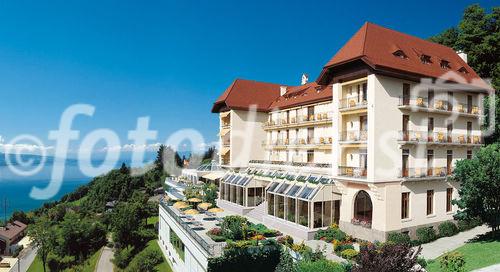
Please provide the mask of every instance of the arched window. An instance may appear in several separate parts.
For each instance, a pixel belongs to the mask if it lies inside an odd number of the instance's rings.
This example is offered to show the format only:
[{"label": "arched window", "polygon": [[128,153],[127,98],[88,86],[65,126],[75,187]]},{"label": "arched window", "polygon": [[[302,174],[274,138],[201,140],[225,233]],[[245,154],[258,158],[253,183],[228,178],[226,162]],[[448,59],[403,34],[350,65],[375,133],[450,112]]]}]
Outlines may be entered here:
[{"label": "arched window", "polygon": [[355,199],[354,208],[354,218],[360,221],[364,221],[370,223],[372,222],[372,211],[373,209],[371,200],[369,195],[365,190],[364,192],[363,190],[358,192]]}]

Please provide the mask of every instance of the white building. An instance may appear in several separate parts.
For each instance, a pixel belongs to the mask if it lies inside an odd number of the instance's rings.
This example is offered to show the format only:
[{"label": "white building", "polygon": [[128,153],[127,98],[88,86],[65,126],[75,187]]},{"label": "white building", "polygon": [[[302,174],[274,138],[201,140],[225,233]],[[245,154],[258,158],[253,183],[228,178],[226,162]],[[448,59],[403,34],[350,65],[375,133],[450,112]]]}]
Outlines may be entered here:
[{"label": "white building", "polygon": [[[228,172],[221,178],[218,205],[226,210],[258,220],[270,227],[303,239],[312,239],[316,231],[337,222],[344,231],[360,239],[385,241],[389,232],[406,232],[414,238],[416,229],[425,226],[434,227],[441,222],[453,219],[457,209],[450,200],[458,197],[458,185],[449,178],[455,164],[459,160],[470,158],[482,142],[480,126],[482,115],[481,103],[483,95],[492,89],[467,64],[459,55],[450,48],[372,24],[367,22],[335,55],[323,68],[317,81],[308,83],[306,75],[299,86],[292,86],[237,79],[215,102],[211,112],[220,114],[220,164]],[[160,237],[169,258],[174,264],[174,271],[205,271],[207,260],[212,255],[194,234],[187,232],[166,207],[160,207]],[[176,250],[170,240],[174,232],[180,238],[183,250]],[[425,78],[446,80],[441,84],[421,84]]]}]

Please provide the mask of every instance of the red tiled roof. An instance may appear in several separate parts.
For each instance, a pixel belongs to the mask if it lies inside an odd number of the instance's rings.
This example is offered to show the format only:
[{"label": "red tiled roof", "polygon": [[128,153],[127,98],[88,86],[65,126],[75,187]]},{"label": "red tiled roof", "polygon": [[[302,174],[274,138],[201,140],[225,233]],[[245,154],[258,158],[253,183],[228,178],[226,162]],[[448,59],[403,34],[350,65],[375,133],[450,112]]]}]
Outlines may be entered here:
[{"label": "red tiled roof", "polygon": [[276,84],[240,79],[236,79],[215,102],[212,108],[212,112],[216,113],[228,109],[248,109],[254,105],[257,107],[257,111],[267,111],[270,105],[276,98],[280,96],[280,84]]},{"label": "red tiled roof", "polygon": [[303,85],[290,87],[287,88],[287,92],[282,96],[278,97],[270,106],[269,109],[272,110],[288,108],[302,105],[325,101],[332,99],[332,85],[326,86],[319,85],[315,82],[311,82]]},{"label": "red tiled roof", "polygon": [[[326,70],[331,67],[343,64],[358,59],[362,60],[376,70],[385,68],[397,70],[404,73],[408,73],[418,75],[424,77],[439,78],[451,71],[456,72],[470,84],[484,88],[491,89],[491,87],[479,77],[476,73],[452,48],[432,42],[413,36],[389,29],[367,22],[350,39],[334,56],[324,67],[323,71],[318,79],[318,82],[325,74]],[[427,55],[431,57],[431,63],[427,64],[423,64],[420,59],[422,55]],[[394,56],[394,52],[399,50],[403,51],[407,58],[401,58]],[[449,61],[450,69],[445,69],[441,67],[441,60]],[[466,69],[467,73],[462,73],[458,72],[462,67]]]},{"label": "red tiled roof", "polygon": [[26,230],[27,227],[28,226],[23,223],[19,221],[15,221],[12,223],[10,223],[6,225],[6,228],[0,228],[0,237],[4,237],[10,240],[11,240],[17,236],[21,233]]}]

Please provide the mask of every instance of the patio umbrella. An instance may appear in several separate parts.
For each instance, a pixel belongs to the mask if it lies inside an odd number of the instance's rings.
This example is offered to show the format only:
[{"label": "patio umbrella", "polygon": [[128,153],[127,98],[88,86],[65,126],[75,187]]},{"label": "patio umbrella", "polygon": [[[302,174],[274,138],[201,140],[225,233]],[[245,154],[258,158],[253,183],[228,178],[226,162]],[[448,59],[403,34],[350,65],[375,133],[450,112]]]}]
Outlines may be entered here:
[{"label": "patio umbrella", "polygon": [[202,202],[202,200],[198,198],[191,198],[186,201],[193,203],[197,203]]},{"label": "patio umbrella", "polygon": [[206,210],[212,206],[212,205],[211,203],[203,202],[205,203],[201,203],[197,206],[200,208],[204,210]]},{"label": "patio umbrella", "polygon": [[194,209],[191,209],[187,210],[183,213],[187,215],[193,215],[198,214],[200,213],[196,210]]},{"label": "patio umbrella", "polygon": [[221,208],[212,208],[207,211],[209,212],[216,213],[220,213],[225,211]]},{"label": "patio umbrella", "polygon": [[181,201],[177,202],[172,206],[177,209],[181,209],[185,208],[189,206],[186,202]]}]

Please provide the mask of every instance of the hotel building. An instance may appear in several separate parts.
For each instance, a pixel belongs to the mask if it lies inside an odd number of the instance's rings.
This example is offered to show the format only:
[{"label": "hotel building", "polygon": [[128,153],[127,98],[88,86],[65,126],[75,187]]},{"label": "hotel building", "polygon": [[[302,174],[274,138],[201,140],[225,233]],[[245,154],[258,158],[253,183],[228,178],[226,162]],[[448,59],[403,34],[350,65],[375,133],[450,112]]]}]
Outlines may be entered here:
[{"label": "hotel building", "polygon": [[[483,142],[480,127],[482,120],[481,100],[492,89],[467,65],[466,55],[441,45],[366,22],[323,68],[315,82],[307,82],[307,76],[303,76],[302,85],[292,86],[239,79],[235,80],[214,103],[212,112],[218,114],[220,121],[219,163],[226,172],[220,180],[218,205],[228,212],[245,216],[300,239],[313,239],[315,232],[334,223],[350,235],[367,240],[385,241],[389,232],[405,232],[414,238],[417,227],[435,227],[441,222],[452,219],[458,208],[451,203],[458,195],[458,184],[449,178],[457,160],[468,159]],[[208,229],[197,231],[187,226],[176,210],[162,202],[160,206],[160,245],[175,271],[206,271],[209,257],[220,255],[224,245],[210,240],[205,233]],[[429,78],[433,80],[446,78],[441,82],[425,82]]]},{"label": "hotel building", "polygon": [[385,241],[389,232],[406,232],[414,238],[416,228],[427,226],[433,227],[443,221],[452,220],[457,208],[450,201],[458,196],[458,185],[450,179],[456,161],[469,158],[482,142],[480,126],[482,117],[481,106],[482,96],[491,89],[467,64],[465,54],[456,52],[448,47],[372,24],[367,22],[334,56],[323,68],[316,81],[307,83],[306,77],[299,87],[237,79],[215,102],[212,111],[220,116],[220,164],[229,170],[221,182],[219,204],[223,207],[260,220],[266,224],[304,239],[311,239],[316,231],[335,222],[347,233],[362,239]]}]

